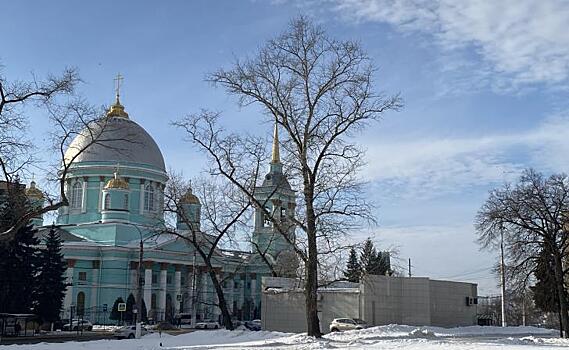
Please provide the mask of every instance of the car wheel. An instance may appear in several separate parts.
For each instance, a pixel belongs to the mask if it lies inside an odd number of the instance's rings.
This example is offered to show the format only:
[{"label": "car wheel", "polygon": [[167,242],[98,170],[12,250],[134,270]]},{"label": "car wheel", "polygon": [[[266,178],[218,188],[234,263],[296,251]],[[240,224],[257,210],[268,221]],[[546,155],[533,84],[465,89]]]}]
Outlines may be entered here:
[{"label": "car wheel", "polygon": [[216,325],[215,324],[214,329],[218,329],[219,327],[220,326]]},{"label": "car wheel", "polygon": [[92,325],[91,327],[90,325],[87,329],[88,331],[92,331],[93,329]]},{"label": "car wheel", "polygon": [[336,328],[332,328],[331,331],[333,332],[337,332],[340,331]]},{"label": "car wheel", "polygon": [[131,333],[131,334],[128,335],[128,339],[134,339],[135,337],[135,335]]},{"label": "car wheel", "polygon": [[77,331],[78,329],[78,327],[76,326],[75,327],[74,326],[72,330],[74,331]]}]

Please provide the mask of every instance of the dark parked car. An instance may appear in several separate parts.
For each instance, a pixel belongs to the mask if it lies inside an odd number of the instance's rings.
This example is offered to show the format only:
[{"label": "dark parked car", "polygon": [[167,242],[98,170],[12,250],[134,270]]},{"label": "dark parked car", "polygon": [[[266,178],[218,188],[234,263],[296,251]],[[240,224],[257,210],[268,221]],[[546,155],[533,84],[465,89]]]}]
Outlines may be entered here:
[{"label": "dark parked car", "polygon": [[260,331],[262,327],[261,326],[261,320],[255,319],[257,320],[247,321],[243,324],[246,328],[252,331]]}]

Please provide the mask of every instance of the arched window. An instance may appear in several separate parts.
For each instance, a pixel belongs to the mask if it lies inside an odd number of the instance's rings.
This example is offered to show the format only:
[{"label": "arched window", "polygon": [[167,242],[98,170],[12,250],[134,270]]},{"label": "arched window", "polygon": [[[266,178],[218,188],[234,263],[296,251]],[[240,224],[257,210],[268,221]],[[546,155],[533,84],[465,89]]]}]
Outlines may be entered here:
[{"label": "arched window", "polygon": [[110,193],[106,193],[105,195],[104,204],[104,210],[108,210],[110,209],[111,197]]},{"label": "arched window", "polygon": [[149,184],[148,183],[145,187],[144,200],[144,210],[147,211],[153,211],[155,210],[154,197],[154,187],[153,187]]},{"label": "arched window", "polygon": [[71,208],[74,209],[79,209],[82,207],[83,187],[81,182],[78,181],[73,184],[72,188],[71,197]]},{"label": "arched window", "polygon": [[84,315],[85,307],[85,296],[84,292],[79,292],[77,295],[77,315],[80,316]]}]

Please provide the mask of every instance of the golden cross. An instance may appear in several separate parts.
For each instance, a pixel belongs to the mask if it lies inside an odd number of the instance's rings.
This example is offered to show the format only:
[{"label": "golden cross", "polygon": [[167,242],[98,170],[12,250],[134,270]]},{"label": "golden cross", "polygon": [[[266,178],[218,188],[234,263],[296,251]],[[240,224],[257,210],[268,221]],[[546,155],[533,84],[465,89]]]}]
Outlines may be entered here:
[{"label": "golden cross", "polygon": [[120,87],[121,83],[124,79],[124,78],[119,72],[114,80],[116,81],[116,95],[117,101],[119,100],[120,92]]}]

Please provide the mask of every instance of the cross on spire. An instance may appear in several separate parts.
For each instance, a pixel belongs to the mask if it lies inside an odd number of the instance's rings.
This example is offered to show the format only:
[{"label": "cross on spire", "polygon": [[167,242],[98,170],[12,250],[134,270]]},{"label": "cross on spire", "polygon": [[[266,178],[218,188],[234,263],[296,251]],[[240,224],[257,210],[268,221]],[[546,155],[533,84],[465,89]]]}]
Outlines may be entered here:
[{"label": "cross on spire", "polygon": [[120,86],[124,78],[119,72],[114,80],[116,83],[116,89],[115,87],[116,93],[116,99],[117,103],[119,102],[120,92]]}]

